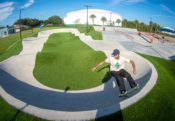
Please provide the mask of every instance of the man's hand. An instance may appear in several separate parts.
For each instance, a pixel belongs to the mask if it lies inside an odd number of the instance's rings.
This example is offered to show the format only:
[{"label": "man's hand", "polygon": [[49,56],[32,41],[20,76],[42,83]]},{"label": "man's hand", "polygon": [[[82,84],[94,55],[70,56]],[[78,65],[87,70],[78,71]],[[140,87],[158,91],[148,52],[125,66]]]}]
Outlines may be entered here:
[{"label": "man's hand", "polygon": [[105,60],[101,62],[96,66],[92,69],[92,72],[94,72],[97,68],[105,63]]},{"label": "man's hand", "polygon": [[134,75],[136,75],[136,69],[134,69],[133,72]]},{"label": "man's hand", "polygon": [[136,75],[136,71],[135,64],[133,60],[130,60],[131,65],[132,63],[133,70],[133,74]]},{"label": "man's hand", "polygon": [[93,73],[96,69],[96,68],[95,66],[92,70]]}]

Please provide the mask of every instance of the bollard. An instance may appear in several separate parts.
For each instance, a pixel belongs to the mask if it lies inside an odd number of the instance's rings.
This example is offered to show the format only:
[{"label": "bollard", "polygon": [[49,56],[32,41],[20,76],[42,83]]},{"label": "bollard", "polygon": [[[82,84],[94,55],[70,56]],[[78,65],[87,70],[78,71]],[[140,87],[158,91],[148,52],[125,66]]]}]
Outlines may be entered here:
[{"label": "bollard", "polygon": [[153,39],[150,39],[150,43],[153,44]]}]

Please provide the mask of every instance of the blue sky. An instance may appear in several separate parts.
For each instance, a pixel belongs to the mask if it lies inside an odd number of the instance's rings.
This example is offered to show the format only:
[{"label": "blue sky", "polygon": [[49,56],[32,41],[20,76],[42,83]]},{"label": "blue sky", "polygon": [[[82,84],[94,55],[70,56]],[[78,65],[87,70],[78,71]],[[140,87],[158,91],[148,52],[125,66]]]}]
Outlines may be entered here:
[{"label": "blue sky", "polygon": [[151,18],[153,22],[155,22],[163,26],[167,26],[172,28],[175,29],[175,0],[0,0],[0,25],[12,25],[19,17],[19,9],[21,8],[25,9],[22,12],[22,18],[26,18],[27,17],[31,18],[35,18],[44,20],[53,15],[57,15],[61,17],[62,18],[64,18],[68,12],[82,9],[86,8],[83,6],[87,4],[93,6],[90,8],[95,9],[102,9],[112,11],[118,13],[122,15],[123,19],[125,18],[129,20],[133,20],[138,19],[138,20],[147,24],[148,24]]}]

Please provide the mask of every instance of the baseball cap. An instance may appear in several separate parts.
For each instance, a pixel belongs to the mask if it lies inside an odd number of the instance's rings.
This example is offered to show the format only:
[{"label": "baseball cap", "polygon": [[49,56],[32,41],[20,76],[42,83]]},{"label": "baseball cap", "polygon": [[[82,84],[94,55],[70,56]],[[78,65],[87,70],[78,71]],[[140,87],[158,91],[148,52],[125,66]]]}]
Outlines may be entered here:
[{"label": "baseball cap", "polygon": [[114,56],[121,53],[120,52],[118,49],[115,49],[112,54],[112,56]]}]

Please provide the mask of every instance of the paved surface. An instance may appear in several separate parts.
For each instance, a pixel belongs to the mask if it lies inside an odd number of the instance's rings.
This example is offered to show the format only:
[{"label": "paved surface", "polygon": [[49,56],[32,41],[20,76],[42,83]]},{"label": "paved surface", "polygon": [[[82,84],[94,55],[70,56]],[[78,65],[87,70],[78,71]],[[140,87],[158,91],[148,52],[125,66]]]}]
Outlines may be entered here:
[{"label": "paved surface", "polygon": [[[17,108],[23,111],[36,116],[39,117],[51,120],[86,120],[93,119],[107,115],[111,114],[124,108],[132,104],[137,101],[145,95],[152,89],[156,82],[157,78],[157,72],[153,65],[149,62],[143,58],[136,54],[127,50],[119,43],[115,41],[116,35],[109,32],[103,32],[103,36],[104,40],[95,41],[90,37],[80,33],[75,29],[57,29],[55,30],[50,30],[44,31],[39,33],[37,38],[28,38],[23,41],[23,48],[22,52],[18,55],[10,58],[0,63],[0,94],[8,103]],[[92,48],[96,50],[100,50],[104,52],[109,57],[113,49],[117,48],[121,50],[122,55],[134,60],[136,64],[137,74],[136,76],[132,75],[141,88],[133,95],[132,95],[127,98],[118,98],[119,92],[118,87],[115,82],[114,78],[112,78],[106,83],[98,87],[90,89],[77,91],[71,91],[65,92],[62,90],[58,90],[47,87],[41,84],[34,78],[32,73],[35,64],[35,60],[37,52],[41,51],[44,44],[48,38],[50,34],[59,32],[69,32],[73,33],[77,36],[79,36],[81,40]],[[127,65],[126,68],[132,74],[131,65]],[[124,39],[124,35],[120,34],[119,33],[118,40]],[[130,88],[127,82],[125,81],[127,90]]]},{"label": "paved surface", "polygon": [[[142,38],[138,35],[136,34],[138,33],[136,29],[132,29],[126,28],[128,29],[120,28],[116,28],[106,27],[106,31],[102,33],[105,33],[103,34],[108,35],[107,38],[105,38],[107,41],[108,37],[114,39],[112,40],[120,43],[120,44],[128,50],[130,51],[142,53],[147,54],[153,56],[159,57],[167,59],[174,59],[175,57],[175,44],[169,42],[165,42],[163,45],[162,41],[159,41],[155,38],[152,39],[154,40],[153,44],[150,44],[148,40]],[[96,27],[97,30],[101,31],[103,29],[100,27]]]}]

